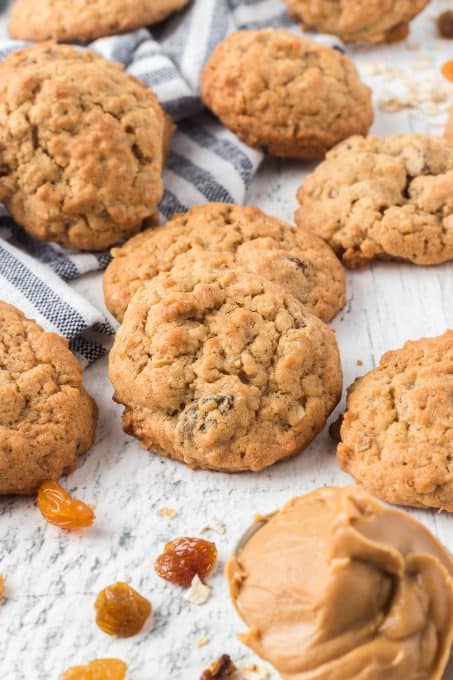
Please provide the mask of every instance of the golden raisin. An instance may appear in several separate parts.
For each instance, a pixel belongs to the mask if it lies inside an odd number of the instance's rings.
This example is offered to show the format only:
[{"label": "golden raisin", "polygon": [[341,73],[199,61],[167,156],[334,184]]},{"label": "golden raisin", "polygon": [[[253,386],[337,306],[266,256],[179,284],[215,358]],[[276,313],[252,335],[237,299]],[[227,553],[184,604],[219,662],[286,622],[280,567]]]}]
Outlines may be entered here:
[{"label": "golden raisin", "polygon": [[224,654],[209,666],[201,675],[200,680],[234,680],[237,676],[237,669],[229,656]]},{"label": "golden raisin", "polygon": [[217,557],[217,550],[215,544],[209,541],[197,538],[183,537],[171,541],[165,545],[164,552],[155,560],[155,569],[158,575],[169,582],[185,587],[189,587],[196,574],[203,581],[211,572],[215,565]]},{"label": "golden raisin", "polygon": [[98,594],[95,604],[96,616],[96,623],[105,633],[123,638],[130,637],[140,632],[151,613],[152,609],[151,602],[142,596],[126,583],[118,582],[108,586]]},{"label": "golden raisin", "polygon": [[88,527],[93,524],[95,517],[93,510],[83,502],[72,497],[57,483],[53,481],[47,481],[42,483],[39,489],[37,499],[37,503],[40,510],[45,519],[50,523],[67,530],[75,530]]},{"label": "golden raisin", "polygon": [[73,667],[69,669],[61,675],[59,680],[124,680],[127,672],[127,666],[123,661],[116,659],[97,659],[85,666],[81,666]]},{"label": "golden raisin", "polygon": [[453,10],[448,10],[439,15],[437,21],[437,25],[438,31],[441,37],[449,39],[453,39]]},{"label": "golden raisin", "polygon": [[453,82],[453,60],[452,60],[443,64],[441,71],[445,78],[446,78],[450,81]]}]

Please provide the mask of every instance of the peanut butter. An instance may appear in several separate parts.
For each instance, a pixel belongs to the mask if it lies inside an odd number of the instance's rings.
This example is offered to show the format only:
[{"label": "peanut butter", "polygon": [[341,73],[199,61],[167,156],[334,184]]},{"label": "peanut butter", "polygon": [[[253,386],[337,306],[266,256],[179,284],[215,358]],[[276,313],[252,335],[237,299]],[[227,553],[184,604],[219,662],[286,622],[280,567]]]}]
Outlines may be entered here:
[{"label": "peanut butter", "polygon": [[447,664],[453,637],[453,561],[448,551],[418,522],[405,512],[386,507],[356,486],[343,488],[322,488],[302,497],[294,498],[260,528],[226,565],[226,572],[234,605],[250,630],[240,636],[243,642],[274,666],[284,680],[440,680]]}]

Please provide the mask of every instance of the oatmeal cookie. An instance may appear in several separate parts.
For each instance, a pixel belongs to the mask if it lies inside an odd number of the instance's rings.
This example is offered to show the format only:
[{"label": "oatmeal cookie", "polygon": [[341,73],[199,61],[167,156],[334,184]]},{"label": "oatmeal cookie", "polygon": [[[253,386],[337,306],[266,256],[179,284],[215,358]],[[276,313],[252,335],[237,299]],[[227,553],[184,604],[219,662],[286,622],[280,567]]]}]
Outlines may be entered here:
[{"label": "oatmeal cookie", "polygon": [[209,272],[201,268],[174,268],[171,275],[163,273],[139,289],[130,302],[110,354],[110,377],[115,389],[115,400],[124,405],[123,426],[126,432],[135,436],[144,447],[193,467],[228,471],[259,470],[301,451],[325,425],[326,419],[339,400],[342,384],[341,366],[334,332],[316,317],[306,312],[300,302],[275,284],[247,272],[230,270]]},{"label": "oatmeal cookie", "polygon": [[16,221],[35,237],[47,241],[55,241],[64,246],[82,249],[102,249],[139,230],[154,214],[163,192],[161,175],[164,158],[164,148],[168,141],[168,122],[154,94],[140,82],[124,73],[121,66],[107,61],[92,52],[62,45],[42,44],[11,54],[0,66],[0,148],[1,154],[0,197]]},{"label": "oatmeal cookie", "polygon": [[94,442],[97,417],[96,404],[82,386],[82,368],[68,348],[66,340],[54,333],[45,332],[37,323],[28,319],[15,307],[0,301],[0,495],[11,494],[33,494],[44,480],[57,480],[62,475],[70,472],[75,468],[78,456],[86,452]]},{"label": "oatmeal cookie", "polygon": [[175,266],[203,262],[207,268],[242,268],[280,284],[303,303],[307,310],[326,321],[331,319],[344,305],[346,300],[344,270],[330,248],[317,236],[307,231],[292,228],[281,220],[267,215],[257,208],[217,203],[208,203],[176,216],[166,224],[154,229],[149,229],[135,236],[124,245],[111,251],[114,258],[104,274],[104,292],[106,304],[114,316],[121,320],[131,297],[145,281],[149,280],[162,271],[169,271]]},{"label": "oatmeal cookie", "polygon": [[90,41],[100,37],[134,30],[160,21],[186,5],[189,0],[74,0],[17,0],[12,8],[9,32],[14,38],[28,40],[41,41],[50,39],[63,42],[82,41]]},{"label": "oatmeal cookie", "polygon": [[434,265],[453,259],[453,145],[447,144],[444,139],[414,134],[410,135],[395,135],[384,138],[356,136],[338,145],[305,181],[297,194],[301,207],[296,213],[296,223],[324,238],[348,267],[356,268],[375,258],[408,261],[420,265]]},{"label": "oatmeal cookie", "polygon": [[373,120],[370,89],[362,83],[352,60],[338,51],[321,45],[307,38],[297,36],[283,29],[266,29],[258,31],[244,30],[231,34],[214,51],[203,72],[201,80],[201,93],[204,102],[226,126],[251,147],[261,147],[272,155],[304,159],[321,158],[328,149],[352,134],[366,134]]},{"label": "oatmeal cookie", "polygon": [[453,144],[453,107],[451,107],[449,113],[444,135],[446,140],[451,144]]},{"label": "oatmeal cookie", "polygon": [[382,358],[379,366],[355,382],[348,392],[347,408],[341,428],[341,441],[336,451],[342,468],[351,474],[373,494],[389,502],[418,507],[431,507],[453,511],[453,330],[439,337],[407,342],[401,349],[386,353]]},{"label": "oatmeal cookie", "polygon": [[289,10],[290,15],[297,21],[301,21],[306,29],[315,29],[322,33],[330,33],[338,36],[346,43],[366,42],[371,43],[387,43],[403,39],[409,34],[409,22],[419,13],[423,10],[430,0],[367,0],[367,2],[358,2],[358,0],[284,0]]}]

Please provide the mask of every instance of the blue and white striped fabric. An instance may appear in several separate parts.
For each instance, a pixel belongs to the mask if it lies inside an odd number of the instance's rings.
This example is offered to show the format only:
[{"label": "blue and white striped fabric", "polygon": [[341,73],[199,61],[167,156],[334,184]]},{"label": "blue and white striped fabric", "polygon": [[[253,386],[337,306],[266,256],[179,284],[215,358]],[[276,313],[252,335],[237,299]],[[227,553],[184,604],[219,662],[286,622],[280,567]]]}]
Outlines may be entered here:
[{"label": "blue and white striped fabric", "polygon": [[[239,28],[255,28],[292,25],[281,0],[193,0],[186,10],[170,18],[155,30],[142,29],[135,32],[97,40],[88,46],[109,59],[123,63],[128,71],[154,90],[167,113],[171,115],[178,125],[164,175],[165,191],[160,210],[162,220],[193,205],[210,201],[243,203],[248,186],[262,159],[262,153],[246,146],[202,109],[199,94],[199,77],[204,64],[216,45],[230,32]],[[71,339],[71,345],[86,364],[101,356],[113,331],[104,316],[72,291],[61,279],[68,281],[90,271],[104,268],[108,262],[109,253],[93,254],[70,252],[55,246],[38,242],[27,235],[4,212],[0,224],[3,228],[3,237],[0,241],[0,296],[15,304],[45,327],[57,331]],[[8,38],[7,30],[8,10],[1,6],[9,3],[0,1],[0,60],[25,44]]]}]

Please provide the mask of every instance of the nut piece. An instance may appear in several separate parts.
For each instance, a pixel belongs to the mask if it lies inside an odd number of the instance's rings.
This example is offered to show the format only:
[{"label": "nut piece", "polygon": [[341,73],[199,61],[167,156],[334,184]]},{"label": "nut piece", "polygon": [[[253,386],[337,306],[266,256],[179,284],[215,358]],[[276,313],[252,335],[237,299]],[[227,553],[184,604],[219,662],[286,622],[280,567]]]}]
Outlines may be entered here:
[{"label": "nut piece", "polygon": [[142,596],[126,583],[118,582],[107,587],[99,593],[95,603],[96,617],[96,623],[106,634],[126,638],[135,635],[141,631],[152,610],[151,602]]},{"label": "nut piece", "polygon": [[190,587],[184,596],[184,599],[191,603],[191,604],[200,605],[204,604],[208,599],[210,595],[211,588],[203,583],[196,574],[193,579]]},{"label": "nut piece", "polygon": [[210,665],[209,668],[204,671],[200,677],[200,680],[237,680],[238,676],[236,667],[229,656],[224,654]]}]

